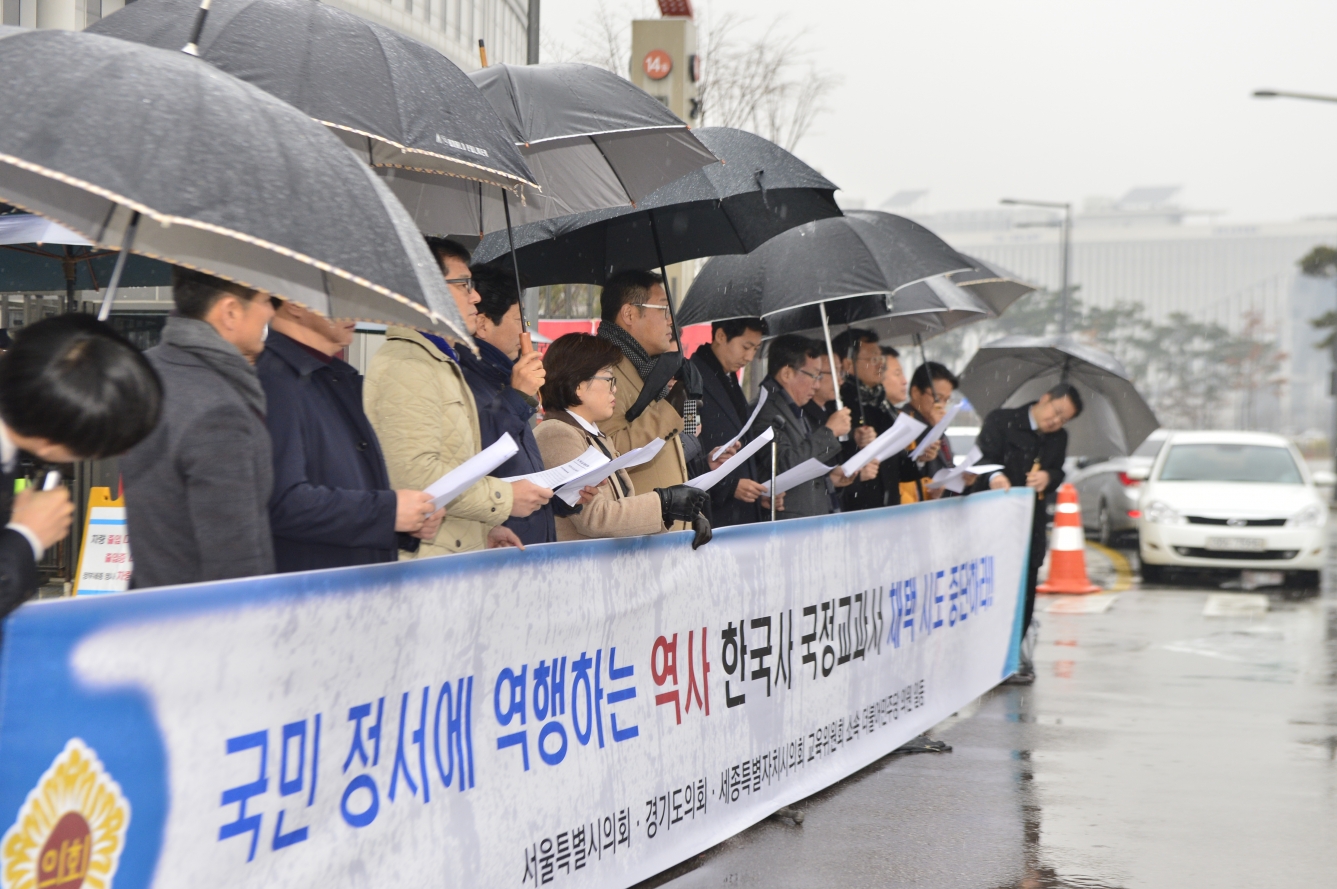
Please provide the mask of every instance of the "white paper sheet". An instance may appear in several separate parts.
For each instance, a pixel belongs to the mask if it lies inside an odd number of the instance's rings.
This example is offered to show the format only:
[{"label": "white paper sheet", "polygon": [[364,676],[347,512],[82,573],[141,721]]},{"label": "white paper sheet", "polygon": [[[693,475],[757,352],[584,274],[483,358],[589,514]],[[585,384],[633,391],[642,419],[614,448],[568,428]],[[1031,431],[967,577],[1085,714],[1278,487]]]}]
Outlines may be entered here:
[{"label": "white paper sheet", "polygon": [[503,481],[512,482],[520,480],[526,480],[542,487],[554,490],[563,484],[610,461],[597,447],[591,445],[584,453],[565,464],[551,469],[519,476],[504,478]]},{"label": "white paper sheet", "polygon": [[426,489],[426,493],[432,495],[435,506],[439,509],[446,506],[476,482],[518,453],[518,446],[508,433],[504,433],[495,443],[467,460],[443,476]]},{"label": "white paper sheet", "polygon": [[708,490],[731,473],[740,465],[763,447],[771,442],[774,436],[773,428],[768,427],[765,431],[736,454],[716,469],[689,480],[686,484],[703,491]]},{"label": "white paper sheet", "polygon": [[[804,462],[778,475],[775,480],[775,487],[778,493],[782,493],[799,485],[827,474],[835,467],[828,466],[815,458],[810,458]],[[771,483],[769,479],[764,482],[767,496],[771,496]]]},{"label": "white paper sheet", "polygon": [[882,460],[905,448],[918,435],[927,428],[926,424],[914,419],[906,413],[900,413],[891,427],[840,466],[846,476],[852,476],[859,472],[867,463],[874,459]]},{"label": "white paper sheet", "polygon": [[983,455],[978,447],[973,447],[960,464],[954,467],[941,469],[933,477],[929,485],[930,488],[944,487],[948,490],[959,494],[963,492],[965,484],[964,475],[969,474],[979,475],[1001,469],[1002,465],[994,464],[975,465]]},{"label": "white paper sheet", "polygon": [[750,416],[737,435],[724,444],[715,449],[710,456],[711,460],[717,459],[718,454],[733,446],[737,442],[748,432],[768,397],[768,390],[764,387],[759,390],[758,400]]},{"label": "white paper sheet", "polygon": [[566,483],[556,490],[556,495],[569,505],[574,506],[579,499],[581,490],[587,486],[596,486],[619,470],[631,468],[647,463],[654,459],[665,444],[665,439],[657,439],[642,447],[632,450]]},{"label": "white paper sheet", "polygon": [[963,407],[966,402],[958,401],[957,403],[949,407],[944,416],[920,442],[911,455],[913,460],[919,460],[925,450],[941,438],[951,422]]}]

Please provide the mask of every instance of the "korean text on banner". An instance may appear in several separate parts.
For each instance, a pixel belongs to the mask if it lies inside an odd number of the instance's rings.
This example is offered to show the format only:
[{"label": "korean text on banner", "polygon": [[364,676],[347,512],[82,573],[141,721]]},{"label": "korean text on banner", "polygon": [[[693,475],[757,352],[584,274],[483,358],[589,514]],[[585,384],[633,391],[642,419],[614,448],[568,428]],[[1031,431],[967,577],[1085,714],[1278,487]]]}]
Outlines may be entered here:
[{"label": "korean text on banner", "polygon": [[[99,877],[115,887],[322,886],[402,885],[626,887],[663,871],[880,758],[996,685],[1016,664],[1019,606],[1035,499],[1029,489],[718,530],[711,544],[693,552],[690,532],[575,542],[27,604],[6,620],[0,674],[0,848],[6,873],[39,873],[42,852],[89,829]],[[44,818],[42,812],[77,812],[83,821]],[[89,792],[64,793],[66,778]]]}]

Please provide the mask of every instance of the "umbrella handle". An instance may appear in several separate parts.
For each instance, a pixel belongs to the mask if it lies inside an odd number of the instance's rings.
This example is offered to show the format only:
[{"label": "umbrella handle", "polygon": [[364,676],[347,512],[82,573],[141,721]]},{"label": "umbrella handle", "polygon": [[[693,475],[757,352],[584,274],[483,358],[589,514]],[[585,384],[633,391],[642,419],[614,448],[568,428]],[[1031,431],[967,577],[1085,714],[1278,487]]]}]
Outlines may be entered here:
[{"label": "umbrella handle", "polygon": [[[839,386],[835,384],[837,371],[832,341],[829,328],[828,318],[824,302],[819,302],[819,306],[828,358],[832,376],[837,411],[844,410],[844,405],[839,390]],[[838,437],[841,442],[848,441],[849,435]]]},{"label": "umbrella handle", "polygon": [[121,247],[97,317],[99,321],[106,322],[109,316],[129,253],[133,245],[140,218],[140,212],[134,211],[127,226]]},{"label": "umbrella handle", "polygon": [[181,51],[186,54],[198,57],[199,53],[198,43],[211,5],[212,0],[202,0],[197,12],[188,41]]},{"label": "umbrella handle", "polygon": [[521,351],[532,351],[532,340],[529,336],[529,326],[526,318],[524,306],[524,294],[518,269],[518,258],[514,242],[509,202],[508,191],[505,187],[501,185],[508,241],[518,298],[518,304],[522,326],[522,345],[527,343],[529,348]]},{"label": "umbrella handle", "polygon": [[[663,280],[663,285],[667,298],[669,315],[673,337],[678,344],[680,352],[685,349],[676,320],[673,297],[670,287],[653,210],[646,215],[648,215],[657,258]],[[684,360],[688,357],[684,354]]]}]

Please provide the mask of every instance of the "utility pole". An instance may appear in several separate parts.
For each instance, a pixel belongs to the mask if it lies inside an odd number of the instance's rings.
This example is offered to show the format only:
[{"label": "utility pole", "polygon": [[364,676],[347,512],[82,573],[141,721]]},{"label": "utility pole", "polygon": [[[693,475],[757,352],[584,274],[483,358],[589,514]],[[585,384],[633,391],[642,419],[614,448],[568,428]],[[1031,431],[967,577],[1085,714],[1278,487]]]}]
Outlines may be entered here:
[{"label": "utility pole", "polygon": [[540,60],[540,12],[541,0],[528,0],[527,49],[527,64],[531,65],[538,64]]},{"label": "utility pole", "polygon": [[1060,248],[1060,279],[1061,283],[1060,300],[1060,334],[1067,334],[1069,324],[1070,260],[1070,235],[1072,219],[1072,206],[1070,202],[1055,202],[1004,198],[999,202],[1005,205],[1028,206],[1050,209],[1061,209],[1064,215],[1061,225]]}]

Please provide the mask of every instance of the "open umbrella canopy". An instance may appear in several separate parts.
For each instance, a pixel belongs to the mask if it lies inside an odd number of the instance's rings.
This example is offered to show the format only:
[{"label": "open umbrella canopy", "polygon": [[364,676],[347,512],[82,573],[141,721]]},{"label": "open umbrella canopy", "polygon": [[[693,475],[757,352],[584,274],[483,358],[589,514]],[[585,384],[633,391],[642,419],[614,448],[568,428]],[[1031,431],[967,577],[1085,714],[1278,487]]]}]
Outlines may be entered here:
[{"label": "open umbrella canopy", "polygon": [[0,160],[0,200],[60,223],[98,247],[120,248],[129,229],[135,253],[207,272],[302,304],[327,316],[450,329],[462,339],[468,334],[437,266],[407,214],[372,171],[327,130],[288,104],[191,56],[86,33],[0,28]]},{"label": "open umbrella canopy", "polygon": [[[43,217],[21,213],[7,213],[0,204],[0,293],[14,292],[96,290],[106,285],[118,252],[96,249],[83,237]],[[132,287],[170,285],[170,266],[145,257],[129,257],[122,276],[121,286]]]},{"label": "open umbrella canopy", "polygon": [[983,301],[995,317],[999,316],[1017,300],[1039,288],[997,265],[972,256],[966,256],[976,268],[970,271],[955,273],[949,277],[953,283],[967,290],[975,297]]},{"label": "open umbrella canopy", "polygon": [[[833,323],[850,323],[880,317],[900,308],[895,295],[905,286],[939,275],[975,269],[973,264],[926,228],[906,218],[878,211],[852,211],[844,216],[812,222],[785,232],[745,256],[716,256],[703,266],[682,304],[678,319],[684,325],[742,317],[769,317],[824,304]],[[801,317],[795,329],[806,329]]]},{"label": "open umbrella canopy", "polygon": [[[257,86],[326,125],[372,165],[430,171],[515,188],[532,181],[532,175],[492,107],[465,73],[437,50],[400,33],[318,0],[212,0],[198,43],[199,56],[219,69]],[[181,50],[190,39],[200,7],[189,0],[138,0],[91,26],[88,31],[169,50]]]},{"label": "open umbrella canopy", "polygon": [[1040,337],[1018,336],[1005,337],[982,346],[961,374],[961,389],[982,418],[999,407],[1017,407],[1030,402],[1061,381],[1075,385],[1084,400],[1084,412],[1065,427],[1069,433],[1068,456],[1107,457],[1130,454],[1160,423],[1132,382],[1126,369],[1113,355],[1065,335]]},{"label": "open umbrella canopy", "polygon": [[[517,258],[526,286],[566,283],[603,284],[612,274],[629,269],[645,269],[707,256],[750,252],[776,235],[807,222],[842,215],[833,197],[837,186],[789,152],[760,136],[738,129],[719,127],[694,130],[695,137],[723,162],[700,168],[662,187],[631,206],[558,217],[522,226],[514,231]],[[504,231],[487,236],[474,255],[477,262],[509,265],[509,243]]]},{"label": "open umbrella canopy", "polygon": [[[469,74],[490,102],[531,169],[542,193],[526,190],[523,206],[512,200],[510,210],[516,224],[613,207],[630,207],[666,184],[718,160],[681,121],[659,101],[612,72],[584,64],[545,64],[524,66],[496,65]],[[436,235],[479,235],[507,227],[501,191],[400,169],[387,177],[424,232]]]}]

